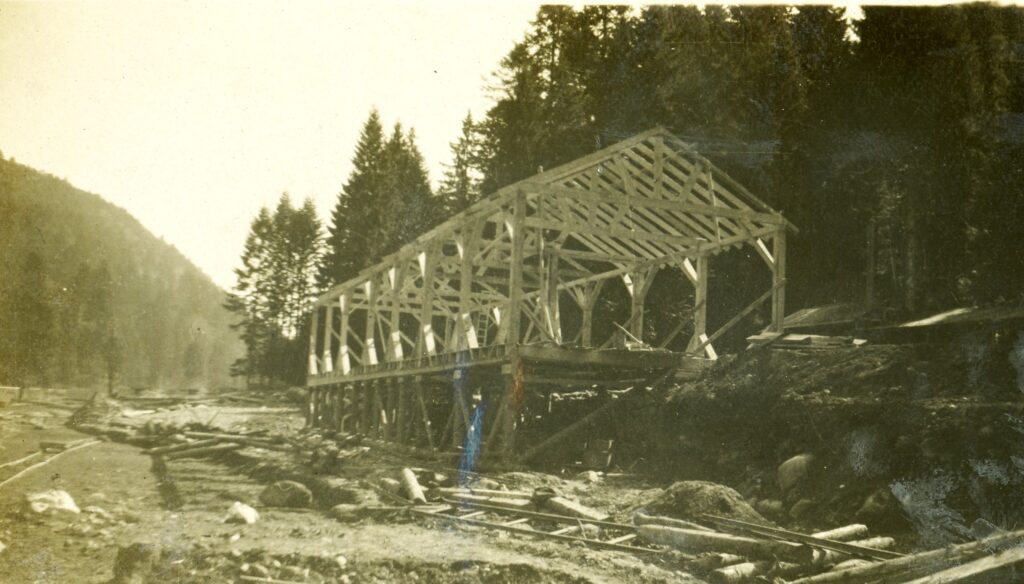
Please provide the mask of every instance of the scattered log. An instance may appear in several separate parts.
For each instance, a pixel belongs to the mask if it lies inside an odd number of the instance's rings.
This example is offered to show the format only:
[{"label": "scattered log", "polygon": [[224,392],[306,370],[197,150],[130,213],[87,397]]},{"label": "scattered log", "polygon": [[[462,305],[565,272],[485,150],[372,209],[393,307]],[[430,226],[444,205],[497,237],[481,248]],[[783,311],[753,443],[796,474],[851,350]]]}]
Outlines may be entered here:
[{"label": "scattered log", "polygon": [[959,581],[999,570],[1013,570],[1013,575],[1018,575],[1017,569],[1024,566],[1024,547],[1015,547],[990,556],[981,558],[968,563],[943,570],[907,583],[908,584],[945,584]]},{"label": "scattered log", "polygon": [[604,521],[608,519],[609,515],[565,498],[558,496],[544,499],[543,506],[551,512],[583,518],[596,521]]},{"label": "scattered log", "polygon": [[745,558],[737,555],[720,553],[709,552],[701,554],[693,560],[687,563],[686,569],[705,573],[725,567],[745,562]]},{"label": "scattered log", "polygon": [[[779,563],[763,561],[753,562],[743,562],[716,570],[710,573],[712,583],[717,584],[736,584],[755,581],[758,576],[768,576],[778,578],[791,578],[813,573],[820,572],[838,562],[850,558],[847,554],[831,550],[813,549],[813,554],[811,562],[807,564],[799,564],[784,562]],[[888,537],[877,537],[861,540],[855,540],[850,544],[875,549],[892,549],[895,545],[895,541]],[[839,535],[847,535],[861,530],[849,530]],[[819,537],[823,533],[828,534],[828,532],[818,532],[811,537]]]},{"label": "scattered log", "polygon": [[482,504],[514,510],[529,510],[534,508],[534,503],[531,499],[517,498],[496,497],[468,494],[452,494],[450,499],[460,502]]},{"label": "scattered log", "polygon": [[845,553],[854,556],[882,560],[902,557],[902,555],[891,551],[869,548],[848,543],[819,538],[801,533],[730,519],[708,514],[704,514],[703,518],[729,530],[787,541]]},{"label": "scattered log", "polygon": [[640,537],[651,543],[672,547],[686,553],[721,552],[757,559],[783,559],[803,563],[811,561],[813,549],[809,547],[785,542],[757,539],[714,532],[650,525],[637,526]]},{"label": "scattered log", "polygon": [[679,519],[661,516],[650,515],[642,512],[638,512],[633,515],[634,525],[657,525],[687,529],[706,531],[715,531],[711,529],[699,524]]},{"label": "scattered log", "polygon": [[171,445],[152,448],[140,451],[143,455],[160,455],[185,450],[207,446],[211,446],[220,443],[220,439],[209,439],[205,440],[187,442]]},{"label": "scattered log", "polygon": [[801,564],[785,562],[763,561],[753,562],[744,562],[714,570],[709,575],[709,579],[712,584],[739,584],[756,581],[757,577],[770,575],[783,577],[790,573],[803,569]]},{"label": "scattered log", "polygon": [[829,584],[833,583],[852,584],[862,584],[875,581],[894,581],[897,577],[904,580],[923,576],[941,570],[969,562],[988,555],[1001,548],[1024,545],[1024,530],[1000,534],[978,541],[928,551],[858,567],[829,572],[796,580],[789,584]]},{"label": "scattered log", "polygon": [[831,571],[836,571],[843,570],[870,565],[875,562],[858,558],[854,558],[843,561],[837,564],[831,568]]},{"label": "scattered log", "polygon": [[401,483],[397,480],[387,477],[381,477],[378,481],[378,486],[385,492],[391,495],[400,495],[402,487]]},{"label": "scattered log", "polygon": [[224,442],[232,442],[271,450],[292,451],[291,447],[269,438],[222,433],[194,432],[185,432],[184,435],[190,438],[218,440]]},{"label": "scattered log", "polygon": [[401,482],[403,491],[406,497],[415,504],[426,504],[426,498],[422,489],[415,475],[411,469],[407,468],[402,468],[400,482]]},{"label": "scattered log", "polygon": [[193,457],[201,457],[239,449],[243,445],[232,443],[224,443],[210,446],[188,449],[170,453],[163,456],[169,460]]},{"label": "scattered log", "polygon": [[493,496],[511,498],[531,498],[532,494],[527,492],[519,491],[505,491],[493,489],[482,489],[462,487],[440,487],[431,490],[444,496],[448,496],[460,494],[467,494],[485,496]]},{"label": "scattered log", "polygon": [[836,541],[848,541],[866,538],[869,532],[868,527],[862,524],[853,524],[824,531],[813,533],[812,536],[821,539],[826,539]]},{"label": "scattered log", "polygon": [[[827,567],[846,560],[850,558],[849,554],[833,550],[821,549],[816,549],[814,555],[812,562],[815,566],[823,567]],[[895,540],[890,537],[875,537],[866,539],[849,542],[850,544],[866,548],[886,550],[892,550],[895,546]]]}]

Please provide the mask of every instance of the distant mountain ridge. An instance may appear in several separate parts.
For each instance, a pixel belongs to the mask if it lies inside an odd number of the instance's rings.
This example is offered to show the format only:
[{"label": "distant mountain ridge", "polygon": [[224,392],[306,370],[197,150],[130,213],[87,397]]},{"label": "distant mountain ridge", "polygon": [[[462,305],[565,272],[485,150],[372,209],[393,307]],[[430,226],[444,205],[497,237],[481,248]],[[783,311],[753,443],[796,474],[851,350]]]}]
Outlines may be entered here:
[{"label": "distant mountain ridge", "polygon": [[225,292],[171,245],[155,237],[127,211],[55,177],[9,160],[0,159],[0,385],[47,385],[105,386],[111,378],[116,389],[146,387],[168,389],[212,387],[230,384],[229,366],[243,351],[237,336],[230,328],[231,316],[223,307]]}]

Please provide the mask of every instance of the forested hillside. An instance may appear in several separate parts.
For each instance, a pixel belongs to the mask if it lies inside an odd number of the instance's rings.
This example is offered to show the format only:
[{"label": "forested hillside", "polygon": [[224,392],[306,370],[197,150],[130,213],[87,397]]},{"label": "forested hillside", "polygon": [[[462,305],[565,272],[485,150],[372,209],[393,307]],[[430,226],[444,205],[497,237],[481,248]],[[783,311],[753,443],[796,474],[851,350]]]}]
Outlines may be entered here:
[{"label": "forested hillside", "polygon": [[[349,279],[437,223],[501,187],[582,156],[658,125],[670,130],[786,216],[801,230],[789,243],[787,299],[790,312],[807,306],[866,300],[870,271],[873,315],[889,320],[948,307],[1024,301],[1024,230],[1024,10],[1018,7],[977,4],[939,7],[865,7],[862,19],[849,20],[843,8],[768,6],[541,7],[525,34],[498,64],[487,88],[493,105],[478,121],[469,116],[453,132],[451,159],[436,190],[432,191],[412,132],[399,127],[386,134],[376,110],[370,114],[355,145],[351,172],[339,193],[322,243],[300,236],[309,258],[323,257],[316,271],[319,290]],[[764,286],[729,266],[748,259],[735,255],[715,259],[709,283],[724,315],[747,304],[747,290]],[[689,310],[688,285],[656,286],[647,298],[645,326],[661,336]],[[251,331],[269,318],[256,309],[274,296],[249,285],[253,273],[247,250],[236,291]],[[271,344],[249,342],[248,374],[261,362],[281,362],[263,355]],[[300,336],[286,354],[302,355],[307,340]],[[307,309],[314,290],[306,288],[296,307]],[[260,375],[301,377],[272,366]],[[260,240],[264,218],[253,223],[252,239]]]},{"label": "forested hillside", "polygon": [[481,179],[476,191],[484,193],[572,159],[656,125],[664,125],[783,213],[802,230],[791,243],[789,296],[793,306],[862,298],[870,226],[875,232],[875,278],[881,302],[895,310],[911,312],[972,303],[1019,299],[1024,271],[1020,251],[1024,206],[1024,9],[975,4],[943,7],[865,7],[863,19],[847,22],[842,8],[767,6],[647,7],[640,10],[612,6],[542,7],[524,38],[511,49],[496,72],[494,107],[465,135],[474,139],[470,164]]},{"label": "forested hillside", "polygon": [[156,238],[126,211],[56,178],[10,160],[0,159],[0,385],[88,386],[102,388],[158,387],[168,389],[214,387],[229,383],[229,365],[243,350],[235,332],[229,329],[230,315],[223,307],[225,293],[172,246]]}]

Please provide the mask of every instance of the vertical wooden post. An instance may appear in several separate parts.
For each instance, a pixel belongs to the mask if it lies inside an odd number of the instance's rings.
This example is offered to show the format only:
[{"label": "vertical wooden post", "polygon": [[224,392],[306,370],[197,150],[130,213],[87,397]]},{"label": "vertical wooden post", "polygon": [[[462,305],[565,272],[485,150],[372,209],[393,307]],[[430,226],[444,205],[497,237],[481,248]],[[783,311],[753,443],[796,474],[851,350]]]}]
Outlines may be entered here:
[{"label": "vertical wooden post", "polygon": [[348,375],[351,370],[351,359],[349,353],[348,339],[349,337],[349,310],[348,293],[346,292],[339,297],[339,311],[340,323],[339,346],[339,364],[342,375]]},{"label": "vertical wooden post", "polygon": [[405,444],[407,437],[407,378],[401,378],[396,380],[397,403],[396,408],[396,427],[393,436],[394,441],[400,444]]},{"label": "vertical wooden post", "polygon": [[502,446],[502,454],[507,457],[514,452],[516,428],[524,394],[522,383],[522,374],[519,353],[521,310],[523,287],[523,277],[522,268],[524,257],[524,247],[526,236],[526,197],[524,192],[520,190],[516,194],[514,201],[512,225],[513,229],[513,241],[510,276],[506,354],[508,373],[504,376],[505,380],[500,416],[493,423],[501,425],[500,433]]},{"label": "vertical wooden post", "polygon": [[400,327],[401,319],[401,291],[404,284],[404,280],[406,267],[404,263],[396,267],[391,295],[392,307],[388,326],[389,330],[390,340],[388,350],[388,360],[395,361],[400,361],[404,359],[404,351],[402,343]]},{"label": "vertical wooden post", "polygon": [[643,341],[644,323],[644,310],[645,298],[658,268],[652,268],[645,270],[638,270],[631,273],[630,278],[632,284],[631,289],[632,294],[631,301],[630,332],[638,341]]},{"label": "vertical wooden post", "polygon": [[562,334],[560,321],[559,300],[559,256],[557,248],[553,248],[545,254],[546,265],[543,275],[542,305],[544,318],[548,328],[549,333],[556,343],[562,344]]},{"label": "vertical wooden post", "polygon": [[347,413],[350,409],[349,395],[348,394],[349,384],[344,383],[338,385],[338,409],[337,430],[340,432],[347,432],[346,417]]},{"label": "vertical wooden post", "polygon": [[376,365],[378,362],[375,339],[376,333],[376,319],[378,284],[372,276],[366,283],[367,296],[366,321],[364,344],[364,357],[363,361],[364,365]]},{"label": "vertical wooden post", "polygon": [[398,388],[396,379],[393,377],[384,381],[384,389],[386,402],[384,408],[384,419],[386,423],[384,426],[384,440],[394,442],[397,436],[398,424],[398,419],[397,412],[398,408],[397,393]]},{"label": "vertical wooden post", "polygon": [[387,426],[382,424],[382,413],[384,409],[380,393],[381,391],[381,381],[378,379],[371,381],[372,395],[371,407],[372,417],[372,433],[375,438],[380,439],[384,430]]},{"label": "vertical wooden post", "polygon": [[323,330],[323,350],[322,354],[323,372],[328,373],[333,372],[333,357],[332,353],[333,329],[333,304],[327,304],[325,311],[325,320]]},{"label": "vertical wooden post", "polygon": [[370,383],[365,381],[359,383],[361,412],[362,414],[360,422],[361,432],[364,436],[370,437],[372,432],[373,410],[373,402]]},{"label": "vertical wooden post", "polygon": [[695,287],[693,315],[693,334],[688,344],[687,352],[692,352],[703,343],[703,338],[706,338],[707,294],[709,267],[709,258],[705,255],[697,256],[694,274],[690,274]]},{"label": "vertical wooden post", "polygon": [[419,331],[416,350],[417,356],[422,357],[433,355],[436,351],[433,327],[433,313],[434,279],[438,251],[435,245],[430,244],[419,260],[421,266],[423,287],[420,293],[421,305],[419,320]]},{"label": "vertical wooden post", "polygon": [[[435,449],[435,442],[433,432],[433,427],[429,417],[429,413],[424,396],[424,392],[428,390],[424,384],[424,378],[418,375],[415,379],[415,384],[413,390],[419,406],[423,427],[423,431],[426,437],[428,445],[431,450]],[[443,440],[443,436],[439,439]]]},{"label": "vertical wooden post", "polygon": [[319,306],[314,306],[309,340],[307,372],[309,376],[314,376],[319,374],[317,363],[316,350],[317,335],[319,323]]},{"label": "vertical wooden post", "polygon": [[582,314],[580,341],[583,347],[588,347],[592,346],[592,335],[593,311],[605,282],[605,280],[600,280],[585,284],[582,290],[580,306]]},{"label": "vertical wooden post", "polygon": [[504,316],[507,320],[506,344],[513,350],[518,345],[520,338],[521,307],[523,290],[523,267],[525,238],[526,200],[525,193],[520,190],[515,195],[513,206],[512,229],[512,255],[511,259],[509,289],[507,310]]},{"label": "vertical wooden post", "polygon": [[873,311],[874,303],[875,257],[876,233],[875,222],[872,218],[868,223],[867,230],[866,260],[865,275],[865,311]]},{"label": "vertical wooden post", "polygon": [[782,227],[775,232],[773,239],[773,254],[775,261],[773,272],[772,317],[772,331],[778,333],[782,333],[784,328],[785,308],[786,262],[786,229]]},{"label": "vertical wooden post", "polygon": [[462,235],[462,256],[460,260],[460,280],[458,313],[455,318],[454,331],[454,337],[452,346],[453,350],[472,349],[477,345],[476,332],[472,322],[472,315],[473,301],[472,297],[474,260],[484,224],[483,220],[472,223],[466,227]]}]

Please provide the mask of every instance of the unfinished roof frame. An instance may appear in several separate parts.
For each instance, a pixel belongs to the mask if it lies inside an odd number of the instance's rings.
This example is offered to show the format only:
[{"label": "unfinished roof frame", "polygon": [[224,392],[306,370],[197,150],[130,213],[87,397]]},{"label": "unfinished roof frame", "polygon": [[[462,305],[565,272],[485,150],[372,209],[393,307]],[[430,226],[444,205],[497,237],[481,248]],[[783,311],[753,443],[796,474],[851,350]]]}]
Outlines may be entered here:
[{"label": "unfinished roof frame", "polygon": [[[336,285],[316,300],[308,361],[310,385],[407,369],[422,369],[464,352],[478,359],[506,360],[517,348],[539,343],[599,348],[592,338],[592,313],[605,281],[620,277],[631,295],[631,315],[626,327],[635,338],[665,347],[692,320],[687,319],[664,339],[644,339],[644,299],[658,269],[679,268],[695,287],[689,355],[714,358],[713,341],[770,298],[773,330],[781,331],[785,308],[786,232],[796,227],[685,143],[663,128],[655,128],[579,159],[503,188],[420,236],[349,281]],[[772,287],[713,334],[707,335],[707,284],[710,258],[726,250],[750,244],[772,272]],[[581,308],[582,324],[570,338],[562,329],[558,307],[564,294]],[[360,331],[350,325],[357,314]]]}]

